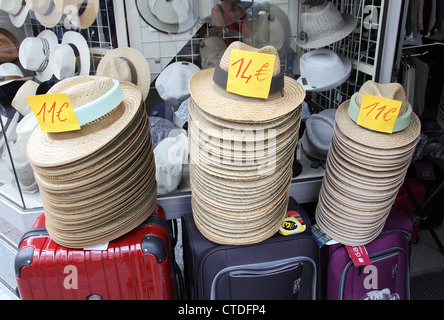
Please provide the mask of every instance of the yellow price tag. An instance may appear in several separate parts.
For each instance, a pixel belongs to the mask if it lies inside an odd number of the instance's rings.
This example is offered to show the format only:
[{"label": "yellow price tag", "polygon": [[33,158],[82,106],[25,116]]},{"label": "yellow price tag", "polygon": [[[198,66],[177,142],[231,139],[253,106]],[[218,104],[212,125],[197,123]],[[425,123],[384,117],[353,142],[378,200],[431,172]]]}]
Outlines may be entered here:
[{"label": "yellow price tag", "polygon": [[43,95],[38,95],[26,97],[27,101],[28,101],[42,131],[47,132],[62,132],[80,130],[80,126],[71,103],[67,94],[47,94]]},{"label": "yellow price tag", "polygon": [[236,49],[232,49],[229,64],[227,86],[226,90],[233,93],[244,96],[267,99],[268,98],[273,74],[274,65],[276,57],[275,55],[248,51]]},{"label": "yellow price tag", "polygon": [[394,100],[367,94],[364,94],[363,97],[359,115],[357,124],[376,131],[388,133],[393,133],[393,129],[396,121],[397,120],[402,103],[401,101]]}]

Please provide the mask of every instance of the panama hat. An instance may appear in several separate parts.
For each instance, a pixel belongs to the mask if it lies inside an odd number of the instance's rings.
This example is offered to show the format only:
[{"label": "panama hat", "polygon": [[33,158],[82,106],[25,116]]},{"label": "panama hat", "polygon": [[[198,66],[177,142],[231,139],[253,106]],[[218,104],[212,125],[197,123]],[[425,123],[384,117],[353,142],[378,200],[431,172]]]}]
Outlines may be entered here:
[{"label": "panama hat", "polygon": [[352,15],[348,14],[341,14],[335,6],[329,1],[321,5],[310,7],[306,12],[301,14],[301,32],[296,40],[297,44],[304,49],[312,49],[321,48],[336,42],[344,38],[352,32],[356,28],[357,22],[356,18]]},{"label": "panama hat", "polygon": [[18,28],[22,26],[24,22],[25,21],[29,11],[29,8],[24,1],[20,0],[1,0],[0,3],[0,10],[5,12],[9,14],[10,19],[13,25]]},{"label": "panama hat", "polygon": [[65,14],[73,25],[78,28],[83,29],[89,28],[93,24],[96,19],[97,15],[99,11],[99,0],[89,0],[85,1],[81,0],[54,0],[54,4],[57,10]]},{"label": "panama hat", "polygon": [[[132,83],[99,76],[75,76],[63,80],[55,84],[47,93],[67,93],[78,119],[83,119],[82,112],[86,112],[89,120],[82,124],[80,130],[60,133],[45,133],[37,126],[30,135],[26,148],[26,155],[31,166],[41,195],[49,234],[58,244],[74,248],[81,248],[97,245],[114,239],[132,230],[151,214],[156,204],[156,187],[154,158],[149,129],[149,121],[140,89]],[[43,155],[48,151],[55,157]]]},{"label": "panama hat", "polygon": [[12,33],[7,30],[3,28],[0,28],[0,63],[11,62],[12,62],[18,58],[19,43],[17,39]]},{"label": "panama hat", "polygon": [[30,113],[32,113],[32,110],[26,98],[27,97],[36,95],[36,92],[39,85],[38,83],[32,80],[27,80],[19,89],[16,93],[13,100],[12,100],[11,104],[18,112],[24,116],[25,116]]},{"label": "panama hat", "polygon": [[57,25],[60,20],[62,16],[62,12],[55,5],[54,0],[25,0],[25,1],[29,8],[34,12],[35,16],[39,22],[39,23],[48,28],[51,28]]},{"label": "panama hat", "polygon": [[133,48],[127,47],[121,47],[112,50],[106,53],[97,66],[96,75],[101,76],[107,76],[113,79],[116,79],[120,81],[126,81],[131,82],[139,87],[142,92],[145,101],[149,92],[151,81],[151,77],[150,68],[146,58],[141,52]]},{"label": "panama hat", "polygon": [[300,58],[300,69],[301,75],[297,81],[302,84],[305,90],[311,92],[316,91],[326,91],[337,87],[347,80],[351,71],[351,62],[345,58],[328,49],[318,49],[307,52]]},{"label": "panama hat", "polygon": [[195,1],[187,0],[136,0],[137,9],[141,18],[149,25],[158,31],[166,33],[170,33],[174,34],[186,32],[187,31],[194,27],[198,20],[197,8],[195,8]]},{"label": "panama hat", "polygon": [[36,72],[36,78],[41,82],[49,80],[54,75],[49,65],[51,51],[58,43],[57,35],[52,30],[44,30],[36,37],[28,37],[23,40],[20,46],[19,53],[19,60],[24,69]]},{"label": "panama hat", "polygon": [[90,53],[88,45],[84,37],[80,33],[73,31],[68,31],[64,33],[61,44],[55,45],[51,51],[50,60],[50,66],[49,66],[57,79],[62,80],[75,75],[89,75],[90,71]]},{"label": "panama hat", "polygon": [[24,77],[23,73],[19,67],[15,64],[10,62],[8,62],[0,64],[0,86],[4,86],[14,81],[25,81],[31,78],[27,77]]},{"label": "panama hat", "polygon": [[[258,49],[242,42],[236,41],[231,44],[225,52],[219,64],[218,68],[203,70],[194,74],[190,79],[189,85],[189,89],[194,101],[200,106],[203,111],[217,118],[223,119],[235,122],[252,122],[256,123],[272,121],[277,119],[289,113],[299,107],[305,96],[305,91],[297,81],[285,76],[281,73],[279,56],[275,48],[271,46],[268,46]],[[255,52],[272,54],[277,56],[273,70],[273,76],[276,80],[276,83],[280,82],[281,86],[276,88],[275,92],[271,93],[268,99],[264,99],[244,97],[227,92],[223,84],[227,79],[227,74],[231,51],[233,49],[245,50]]]}]

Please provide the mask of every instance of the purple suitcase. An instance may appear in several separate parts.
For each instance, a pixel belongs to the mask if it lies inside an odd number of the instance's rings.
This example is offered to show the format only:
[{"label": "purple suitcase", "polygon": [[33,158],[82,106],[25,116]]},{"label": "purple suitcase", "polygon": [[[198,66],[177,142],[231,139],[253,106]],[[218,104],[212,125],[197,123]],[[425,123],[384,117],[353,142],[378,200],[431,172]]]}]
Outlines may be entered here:
[{"label": "purple suitcase", "polygon": [[321,249],[323,262],[321,262],[326,268],[325,277],[326,275],[326,300],[409,300],[410,296],[409,266],[410,254],[410,243],[413,227],[409,218],[397,209],[393,207],[382,232],[375,240],[365,246],[372,262],[372,266],[362,266],[356,267],[349,256],[345,246],[340,244],[325,246]]}]

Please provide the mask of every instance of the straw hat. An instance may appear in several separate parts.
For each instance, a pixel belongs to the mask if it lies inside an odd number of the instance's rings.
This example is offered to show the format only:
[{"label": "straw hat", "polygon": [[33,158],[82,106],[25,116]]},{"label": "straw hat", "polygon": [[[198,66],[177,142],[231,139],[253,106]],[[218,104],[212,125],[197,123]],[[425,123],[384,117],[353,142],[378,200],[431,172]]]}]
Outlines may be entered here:
[{"label": "straw hat", "polygon": [[40,23],[47,28],[51,28],[55,26],[60,20],[62,16],[62,12],[55,5],[54,0],[25,0],[26,3],[30,10],[34,12],[35,16]]},{"label": "straw hat", "polygon": [[[378,236],[383,227],[410,165],[420,134],[419,120],[414,113],[408,113],[409,108],[402,85],[394,84],[379,84],[369,80],[361,87],[360,91],[351,97],[356,101],[347,101],[338,108],[331,144],[326,163],[326,170],[320,192],[318,205],[316,209],[316,219],[322,230],[335,240],[350,246],[358,246],[367,244]],[[373,131],[357,125],[353,119],[355,115],[354,110],[348,111],[353,102],[359,109],[364,93],[402,101],[400,116],[407,115],[409,119],[398,132],[390,134]]]},{"label": "straw hat", "polygon": [[316,48],[320,48],[336,42],[344,38],[352,32],[356,27],[357,21],[353,15],[347,14],[341,14],[335,6],[329,1],[321,5],[310,7],[307,12],[301,14],[301,26],[302,30],[296,41],[299,46],[305,49]]},{"label": "straw hat", "polygon": [[90,71],[90,54],[89,47],[84,37],[80,33],[73,31],[68,31],[64,33],[61,44],[55,45],[51,51],[50,60],[50,67],[57,79],[62,80],[75,75],[89,75]]},{"label": "straw hat", "polygon": [[188,0],[136,0],[136,4],[140,17],[149,25],[158,31],[166,33],[170,33],[174,34],[186,32],[195,26],[199,18],[196,9],[193,4],[195,2]]},{"label": "straw hat", "polygon": [[[273,121],[293,111],[300,106],[305,96],[305,90],[297,82],[281,73],[279,56],[275,48],[271,46],[268,46],[258,49],[241,42],[237,41],[231,44],[225,52],[219,64],[219,68],[203,70],[194,74],[191,78],[189,84],[189,90],[194,101],[207,113],[217,118],[237,122],[252,122],[257,123]],[[255,52],[272,54],[277,56],[273,72],[273,76],[277,79],[284,80],[282,89],[270,94],[268,99],[249,98],[240,96],[227,92],[221,83],[227,79],[227,74],[231,51],[233,49],[246,50]],[[214,81],[215,79],[219,84]]]},{"label": "straw hat", "polygon": [[24,69],[36,72],[36,78],[41,82],[49,80],[54,75],[49,65],[51,51],[58,43],[57,35],[52,30],[44,30],[36,37],[28,37],[23,40],[20,46],[19,53],[19,60]]},{"label": "straw hat", "polygon": [[73,25],[78,28],[83,29],[89,28],[93,24],[96,19],[97,15],[99,11],[99,0],[90,0],[86,1],[72,0],[54,0],[54,4],[57,10],[65,14]]},{"label": "straw hat", "polygon": [[15,27],[20,28],[23,24],[26,19],[27,16],[29,11],[29,7],[21,0],[0,0],[0,10],[5,12],[9,14],[10,19],[12,23]]},{"label": "straw hat", "polygon": [[[214,68],[194,73],[190,80],[189,120],[188,124],[190,160],[190,181],[192,196],[192,208],[197,227],[206,238],[218,244],[243,245],[257,243],[270,237],[278,231],[285,217],[288,201],[288,193],[292,175],[292,167],[295,149],[298,141],[301,116],[301,103],[304,98],[304,89],[293,79],[282,79],[283,88],[278,88],[278,93],[266,100],[242,97],[225,92],[213,82]],[[234,42],[226,50],[220,64],[226,71],[231,49],[238,48],[262,52],[271,52],[279,58],[276,50],[272,45],[260,50],[239,42]],[[221,105],[220,100],[224,101],[226,107],[231,109],[224,114],[213,106]],[[275,67],[275,75],[280,74],[279,61]],[[260,110],[259,119],[253,106]],[[204,85],[203,90],[198,90],[199,85]]]},{"label": "straw hat", "polygon": [[122,81],[128,81],[138,86],[142,92],[145,101],[149,92],[151,81],[151,74],[148,62],[144,55],[139,51],[133,48],[127,47],[121,47],[112,50],[106,53],[97,66],[96,75],[101,76],[105,76]]},{"label": "straw hat", "polygon": [[201,63],[202,69],[215,68],[220,61],[227,47],[226,42],[221,37],[217,36],[210,36],[205,38],[201,41],[199,46],[200,50]]},{"label": "straw hat", "polygon": [[3,28],[0,28],[0,63],[11,62],[17,59],[18,57],[18,53],[19,43],[17,39],[12,33],[7,30]]},{"label": "straw hat", "polygon": [[328,49],[318,49],[307,52],[300,58],[300,69],[301,75],[297,81],[302,84],[305,90],[311,92],[326,91],[337,87],[347,80],[351,71],[351,62],[345,58]]},{"label": "straw hat", "polygon": [[[70,99],[76,114],[80,115],[81,111],[92,115],[89,122],[82,125],[80,130],[60,133],[46,133],[36,127],[29,138],[26,150],[28,160],[34,171],[34,176],[39,187],[46,218],[46,224],[49,234],[58,244],[74,248],[81,248],[97,245],[114,239],[132,230],[151,214],[156,204],[156,188],[154,159],[150,135],[148,118],[140,89],[130,82],[120,82],[107,77],[91,76],[75,76],[61,81],[53,86],[47,93],[66,93]],[[92,112],[97,109],[102,109],[100,113]]]},{"label": "straw hat", "polygon": [[4,86],[14,81],[25,81],[30,78],[28,77],[24,77],[23,73],[19,67],[15,64],[10,62],[5,62],[7,63],[2,63],[0,66],[0,86]]},{"label": "straw hat", "polygon": [[16,93],[13,100],[12,100],[11,104],[18,112],[24,116],[25,116],[30,113],[32,113],[32,110],[26,98],[27,97],[31,96],[36,95],[36,92],[39,85],[38,83],[31,80],[27,80],[19,89]]}]

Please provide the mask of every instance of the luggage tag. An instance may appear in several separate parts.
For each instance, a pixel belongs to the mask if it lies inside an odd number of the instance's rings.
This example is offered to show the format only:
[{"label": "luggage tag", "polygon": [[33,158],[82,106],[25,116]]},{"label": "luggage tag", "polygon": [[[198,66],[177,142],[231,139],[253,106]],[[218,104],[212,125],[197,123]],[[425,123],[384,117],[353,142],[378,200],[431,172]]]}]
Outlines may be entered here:
[{"label": "luggage tag", "polygon": [[320,228],[317,224],[313,224],[312,227],[312,235],[317,242],[319,246],[319,248],[323,247],[325,245],[330,245],[337,244],[338,242],[334,240],[324,232]]},{"label": "luggage tag", "polygon": [[370,259],[367,251],[365,247],[366,246],[357,246],[353,247],[349,246],[345,246],[349,255],[353,262],[355,266],[360,266],[371,265],[372,263]]},{"label": "luggage tag", "polygon": [[290,210],[288,211],[287,211],[285,219],[281,226],[279,230],[280,234],[285,235],[283,236],[291,235],[303,232],[306,230],[306,225],[298,211]]}]

